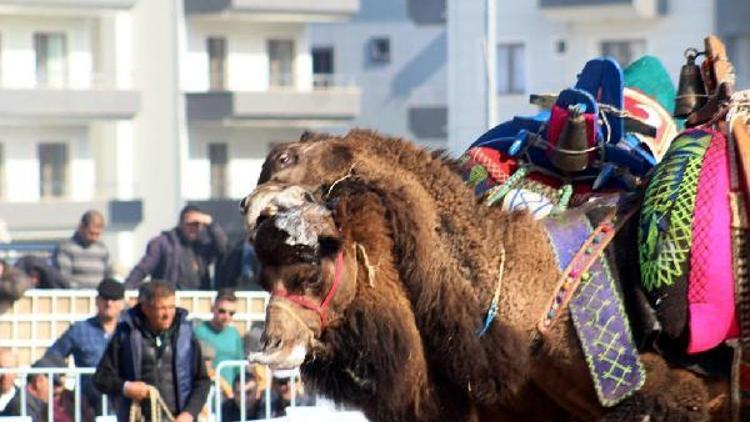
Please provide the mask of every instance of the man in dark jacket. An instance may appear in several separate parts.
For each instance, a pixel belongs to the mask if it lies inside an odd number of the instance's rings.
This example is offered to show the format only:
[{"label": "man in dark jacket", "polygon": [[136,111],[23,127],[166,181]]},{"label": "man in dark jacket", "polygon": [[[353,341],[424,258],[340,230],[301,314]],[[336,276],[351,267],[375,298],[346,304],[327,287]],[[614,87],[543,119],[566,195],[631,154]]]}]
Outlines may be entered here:
[{"label": "man in dark jacket", "polygon": [[125,280],[125,287],[130,288],[137,288],[141,281],[148,275],[155,279],[165,280],[178,289],[191,290],[201,289],[209,291],[212,287],[209,270],[210,265],[226,253],[227,236],[217,223],[213,222],[211,216],[194,206],[187,206],[182,209],[178,226],[171,230],[163,232],[158,236],[149,241],[145,254],[137,265],[133,269]]},{"label": "man in dark jacket", "polygon": [[175,290],[165,281],[152,281],[141,288],[138,305],[127,312],[118,326],[97,368],[94,378],[94,385],[102,392],[116,398],[118,420],[128,420],[131,401],[135,400],[141,403],[142,413],[148,418],[151,412],[148,398],[151,387],[155,387],[170,413],[176,417],[177,422],[192,422],[201,410],[206,400],[210,386],[199,343],[193,334],[191,325],[187,320],[187,310],[175,307]]},{"label": "man in dark jacket", "polygon": [[230,249],[217,266],[215,274],[215,289],[230,288],[237,290],[262,290],[262,287],[258,284],[258,280],[260,272],[260,266],[253,247],[246,239],[242,239]]}]

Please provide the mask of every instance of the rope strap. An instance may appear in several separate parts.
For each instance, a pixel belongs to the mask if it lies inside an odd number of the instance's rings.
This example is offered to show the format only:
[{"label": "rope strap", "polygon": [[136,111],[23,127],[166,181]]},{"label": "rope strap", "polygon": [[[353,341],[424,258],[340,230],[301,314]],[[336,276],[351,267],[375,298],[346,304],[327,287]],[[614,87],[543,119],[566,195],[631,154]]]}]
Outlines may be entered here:
[{"label": "rope strap", "polygon": [[151,422],[162,422],[162,415],[166,415],[166,419],[171,422],[175,422],[175,418],[171,413],[156,387],[150,385],[148,398],[150,406],[150,419],[147,419],[143,413],[141,402],[132,400],[129,415],[129,422],[140,422],[148,420]]},{"label": "rope strap", "polygon": [[492,301],[486,315],[483,327],[479,330],[478,335],[480,337],[484,336],[488,330],[497,314],[498,308],[499,298],[503,280],[506,254],[503,246],[500,247],[500,260],[497,279],[496,286]]}]

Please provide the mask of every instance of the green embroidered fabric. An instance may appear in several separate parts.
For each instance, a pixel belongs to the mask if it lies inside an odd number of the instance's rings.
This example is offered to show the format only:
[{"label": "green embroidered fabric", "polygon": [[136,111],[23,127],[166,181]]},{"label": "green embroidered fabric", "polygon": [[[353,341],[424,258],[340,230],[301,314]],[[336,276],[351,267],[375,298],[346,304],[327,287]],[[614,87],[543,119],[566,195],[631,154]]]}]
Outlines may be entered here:
[{"label": "green embroidered fabric", "polygon": [[649,291],[673,285],[678,281],[687,277],[692,241],[692,222],[698,185],[703,159],[711,138],[702,132],[688,132],[681,135],[674,140],[650,181],[646,191],[640,218],[639,241],[639,256],[642,275],[641,279],[644,290]]}]

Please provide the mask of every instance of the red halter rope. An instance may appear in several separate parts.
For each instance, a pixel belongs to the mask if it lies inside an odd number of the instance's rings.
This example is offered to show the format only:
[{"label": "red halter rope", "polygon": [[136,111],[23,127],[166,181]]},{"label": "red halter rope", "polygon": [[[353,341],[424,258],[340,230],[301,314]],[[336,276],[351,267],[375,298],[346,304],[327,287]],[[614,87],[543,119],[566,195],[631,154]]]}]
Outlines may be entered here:
[{"label": "red halter rope", "polygon": [[334,281],[331,287],[323,301],[320,305],[298,294],[291,294],[286,291],[277,290],[272,293],[272,297],[282,297],[299,305],[304,308],[315,311],[319,314],[321,321],[321,331],[325,326],[326,318],[328,306],[332,300],[340,284],[342,274],[344,269],[343,250],[336,256]]}]

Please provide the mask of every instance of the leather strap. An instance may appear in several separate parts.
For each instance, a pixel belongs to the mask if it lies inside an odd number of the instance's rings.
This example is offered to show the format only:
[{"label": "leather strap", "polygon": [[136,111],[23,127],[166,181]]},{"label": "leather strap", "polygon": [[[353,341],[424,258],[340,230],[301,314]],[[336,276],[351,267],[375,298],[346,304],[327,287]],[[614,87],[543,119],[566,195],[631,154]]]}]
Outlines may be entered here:
[{"label": "leather strap", "polygon": [[543,313],[537,325],[538,333],[544,335],[556,323],[564,312],[581,282],[587,281],[590,277],[588,270],[601,255],[623,225],[639,208],[634,206],[624,214],[618,217],[616,209],[610,211],[589,236],[559,277],[557,286]]}]

